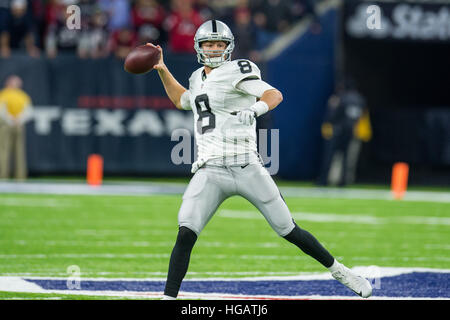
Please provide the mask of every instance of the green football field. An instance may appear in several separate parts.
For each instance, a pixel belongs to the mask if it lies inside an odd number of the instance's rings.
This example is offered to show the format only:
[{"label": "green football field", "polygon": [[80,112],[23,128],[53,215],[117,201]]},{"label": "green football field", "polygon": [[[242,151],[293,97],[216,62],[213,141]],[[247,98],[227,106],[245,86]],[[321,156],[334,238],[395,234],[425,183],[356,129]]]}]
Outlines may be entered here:
[{"label": "green football field", "polygon": [[[181,195],[121,196],[0,194],[0,276],[55,277],[69,277],[68,266],[77,266],[84,278],[165,278],[171,251],[177,234],[177,214],[181,201]],[[298,225],[314,234],[334,256],[349,267],[359,266],[416,267],[450,269],[450,202],[439,202],[285,197],[287,203]],[[193,251],[187,278],[224,277],[280,276],[293,275],[303,272],[321,272],[326,271],[320,264],[277,235],[254,207],[243,198],[233,197],[224,202],[201,234]],[[55,295],[0,292],[0,298],[51,298]]]}]

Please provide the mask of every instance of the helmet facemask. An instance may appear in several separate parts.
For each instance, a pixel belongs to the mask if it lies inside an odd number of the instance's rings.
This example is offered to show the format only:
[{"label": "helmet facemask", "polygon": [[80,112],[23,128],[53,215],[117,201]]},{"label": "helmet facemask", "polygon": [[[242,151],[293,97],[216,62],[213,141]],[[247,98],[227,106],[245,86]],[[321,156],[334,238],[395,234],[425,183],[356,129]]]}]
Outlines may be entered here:
[{"label": "helmet facemask", "polygon": [[[198,63],[208,66],[212,68],[215,68],[221,65],[225,62],[231,60],[231,54],[234,48],[234,43],[226,41],[224,41],[227,45],[225,50],[208,50],[202,49],[202,43],[208,41],[214,41],[212,40],[206,40],[202,42],[195,43],[195,49],[197,53]],[[221,41],[223,40],[216,40]]]}]

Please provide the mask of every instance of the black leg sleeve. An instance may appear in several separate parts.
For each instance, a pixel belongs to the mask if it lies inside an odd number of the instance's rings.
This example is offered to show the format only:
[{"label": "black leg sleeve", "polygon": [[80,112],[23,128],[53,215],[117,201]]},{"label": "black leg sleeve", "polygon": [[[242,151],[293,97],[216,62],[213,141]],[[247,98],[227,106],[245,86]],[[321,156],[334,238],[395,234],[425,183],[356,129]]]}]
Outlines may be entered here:
[{"label": "black leg sleeve", "polygon": [[314,236],[307,231],[302,229],[295,223],[295,228],[287,235],[284,238],[298,247],[305,253],[309,255],[318,261],[327,268],[331,267],[334,261],[334,257],[324,248]]},{"label": "black leg sleeve", "polygon": [[189,263],[191,252],[195,243],[197,239],[197,235],[193,231],[186,227],[181,226],[179,230],[175,246],[174,247],[170,258],[168,275],[164,292],[165,295],[173,297],[177,297],[182,281],[187,271]]}]

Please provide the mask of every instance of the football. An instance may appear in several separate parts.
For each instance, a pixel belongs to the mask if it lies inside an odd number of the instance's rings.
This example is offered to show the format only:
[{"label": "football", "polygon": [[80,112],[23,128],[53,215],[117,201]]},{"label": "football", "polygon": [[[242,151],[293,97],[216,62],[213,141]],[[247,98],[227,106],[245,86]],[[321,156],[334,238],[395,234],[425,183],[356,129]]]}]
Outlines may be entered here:
[{"label": "football", "polygon": [[157,64],[160,58],[160,53],[157,48],[151,45],[142,45],[133,49],[126,57],[124,65],[124,69],[128,72],[134,74],[143,74],[148,72],[152,70],[153,66]]}]

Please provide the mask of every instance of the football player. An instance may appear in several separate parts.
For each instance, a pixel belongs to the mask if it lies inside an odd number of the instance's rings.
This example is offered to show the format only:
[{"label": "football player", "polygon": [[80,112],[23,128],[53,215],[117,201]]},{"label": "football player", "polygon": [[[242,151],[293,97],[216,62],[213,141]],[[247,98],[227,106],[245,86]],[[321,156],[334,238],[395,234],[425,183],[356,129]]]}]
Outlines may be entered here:
[{"label": "football player", "polygon": [[370,297],[372,290],[369,281],[357,275],[336,260],[318,241],[313,235],[298,226],[294,221],[287,206],[271,176],[265,168],[257,151],[256,138],[256,118],[275,108],[283,99],[281,92],[262,80],[260,71],[254,63],[248,60],[230,60],[235,43],[232,33],[226,24],[217,20],[210,20],[200,26],[194,37],[194,46],[197,53],[198,61],[203,66],[193,72],[189,80],[189,89],[184,88],[172,75],[165,64],[161,47],[157,46],[161,56],[159,63],[155,66],[168,96],[178,109],[190,110],[194,113],[195,138],[198,150],[197,160],[192,166],[193,176],[183,196],[183,200],[178,215],[179,229],[175,245],[171,254],[167,279],[163,299],[176,299],[181,283],[187,271],[191,253],[197,238],[222,202],[230,196],[239,195],[247,199],[259,210],[276,233],[315,259],[330,271],[332,276],[362,297]]}]

